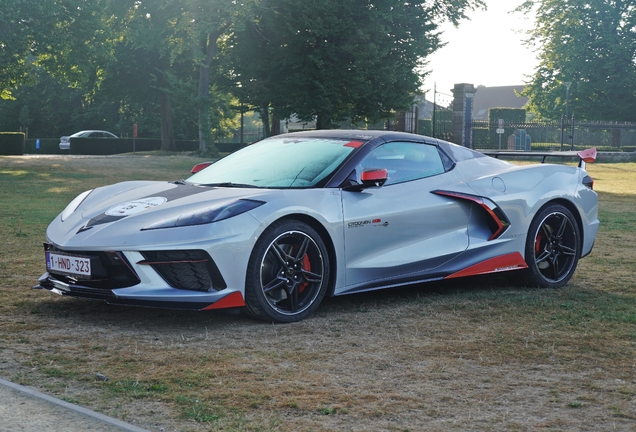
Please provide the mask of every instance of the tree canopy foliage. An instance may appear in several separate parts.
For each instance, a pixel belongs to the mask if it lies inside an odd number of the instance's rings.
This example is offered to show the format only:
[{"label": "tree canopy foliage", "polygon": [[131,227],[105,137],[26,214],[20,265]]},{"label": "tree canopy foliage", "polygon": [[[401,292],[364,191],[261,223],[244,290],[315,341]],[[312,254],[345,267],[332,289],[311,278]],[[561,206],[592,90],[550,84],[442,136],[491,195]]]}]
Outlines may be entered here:
[{"label": "tree canopy foliage", "polygon": [[103,30],[99,24],[101,5],[99,1],[77,0],[64,0],[40,2],[25,0],[3,0],[0,6],[0,97],[11,98],[11,90],[30,80],[29,72],[35,63],[46,69],[48,73],[62,78],[74,87],[87,83],[95,69],[100,64],[99,58],[102,53]]},{"label": "tree canopy foliage", "polygon": [[444,21],[459,23],[470,9],[483,6],[482,0],[420,0],[413,2],[390,0],[315,0],[309,3],[296,0],[60,0],[51,1],[3,0],[0,9],[0,92],[5,101],[0,104],[0,127],[31,125],[46,133],[61,135],[88,128],[105,128],[121,134],[137,122],[142,133],[162,134],[168,150],[174,136],[199,139],[201,152],[209,151],[210,138],[236,116],[237,108],[256,110],[267,124],[294,115],[305,121],[317,119],[318,127],[330,127],[340,119],[379,119],[410,105],[425,73],[426,58],[441,46],[438,25]]},{"label": "tree canopy foliage", "polygon": [[316,120],[317,128],[329,128],[335,122],[347,119],[372,121],[387,117],[392,111],[407,109],[421,85],[427,57],[442,46],[437,25],[445,20],[456,21],[464,17],[465,9],[479,6],[481,2],[469,1],[418,1],[410,3],[396,0],[354,0],[303,2],[295,0],[261,0],[243,30],[234,32],[226,44],[237,95],[241,100],[258,108],[267,125],[270,112],[274,120],[296,115],[302,122]]},{"label": "tree canopy foliage", "polygon": [[615,121],[636,121],[636,0],[529,0],[519,7],[519,11],[536,14],[536,26],[530,31],[530,41],[538,50],[540,63],[523,94],[531,98],[530,108],[544,118],[557,119],[564,115],[566,102],[566,83],[571,83],[569,95],[569,113],[583,119]]}]

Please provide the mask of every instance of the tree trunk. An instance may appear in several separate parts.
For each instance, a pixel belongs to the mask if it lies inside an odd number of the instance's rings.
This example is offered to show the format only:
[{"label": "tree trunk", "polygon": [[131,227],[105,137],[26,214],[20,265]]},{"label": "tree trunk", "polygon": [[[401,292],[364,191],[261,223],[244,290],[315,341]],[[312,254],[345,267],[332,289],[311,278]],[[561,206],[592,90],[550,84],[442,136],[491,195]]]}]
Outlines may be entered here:
[{"label": "tree trunk", "polygon": [[278,135],[281,133],[280,128],[280,121],[274,109],[274,111],[272,114],[271,119],[270,136],[273,136]]},{"label": "tree trunk", "polygon": [[205,59],[199,69],[198,102],[198,117],[199,139],[199,152],[202,154],[210,154],[214,157],[218,157],[218,151],[212,143],[208,143],[207,140],[210,134],[209,121],[209,98],[210,76],[210,67],[217,50],[216,40],[220,34],[209,34],[204,42]]},{"label": "tree trunk", "polygon": [[163,91],[160,93],[161,129],[161,151],[176,151],[176,146],[174,140],[173,120],[172,115],[171,98],[169,93]]},{"label": "tree trunk", "polygon": [[317,114],[316,125],[316,129],[318,130],[327,129],[331,129],[332,125],[331,120],[329,118],[319,114],[318,116]]},{"label": "tree trunk", "polygon": [[261,118],[263,125],[263,131],[264,137],[268,137],[270,133],[269,112],[269,104],[263,104],[260,109]]}]

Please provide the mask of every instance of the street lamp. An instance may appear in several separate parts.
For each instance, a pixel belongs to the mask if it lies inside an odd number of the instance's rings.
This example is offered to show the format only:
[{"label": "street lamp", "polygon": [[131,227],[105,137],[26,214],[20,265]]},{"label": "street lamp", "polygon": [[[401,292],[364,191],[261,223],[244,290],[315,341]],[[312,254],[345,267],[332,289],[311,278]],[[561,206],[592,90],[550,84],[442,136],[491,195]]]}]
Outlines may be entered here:
[{"label": "street lamp", "polygon": [[573,82],[564,82],[564,83],[566,87],[566,102],[565,115],[566,121],[568,118],[568,111],[569,95],[570,87],[572,83]]}]

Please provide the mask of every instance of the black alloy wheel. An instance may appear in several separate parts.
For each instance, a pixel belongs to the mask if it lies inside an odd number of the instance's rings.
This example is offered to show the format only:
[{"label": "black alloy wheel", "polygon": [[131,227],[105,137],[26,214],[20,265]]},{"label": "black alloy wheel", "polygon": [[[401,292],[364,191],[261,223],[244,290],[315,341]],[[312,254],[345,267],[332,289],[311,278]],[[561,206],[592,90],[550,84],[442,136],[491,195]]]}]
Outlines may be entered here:
[{"label": "black alloy wheel", "polygon": [[540,211],[535,217],[530,226],[526,243],[526,262],[528,266],[526,281],[529,285],[552,288],[562,287],[571,279],[577,266],[581,251],[581,244],[580,233],[577,221],[569,210],[560,204],[551,204]]},{"label": "black alloy wheel", "polygon": [[252,316],[263,320],[281,323],[286,323],[302,320],[317,309],[325,294],[329,283],[330,270],[328,254],[324,243],[316,231],[305,223],[294,220],[284,220],[272,224],[257,241],[250,259],[246,281],[246,311]]}]

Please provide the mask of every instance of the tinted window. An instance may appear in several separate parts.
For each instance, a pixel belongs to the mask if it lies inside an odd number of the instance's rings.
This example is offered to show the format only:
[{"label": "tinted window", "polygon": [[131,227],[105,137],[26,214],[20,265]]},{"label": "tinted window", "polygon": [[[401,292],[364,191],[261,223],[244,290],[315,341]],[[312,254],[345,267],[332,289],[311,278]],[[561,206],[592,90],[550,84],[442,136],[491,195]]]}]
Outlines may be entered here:
[{"label": "tinted window", "polygon": [[249,146],[222,159],[188,179],[189,182],[200,184],[234,183],[261,187],[284,188],[302,188],[314,186],[334,172],[354,149],[355,145],[348,145],[349,140],[323,139],[300,137],[302,138],[271,138]]},{"label": "tinted window", "polygon": [[431,145],[424,144],[397,142],[392,142],[380,146],[367,155],[356,169],[358,177],[362,171],[366,169],[388,169],[388,174],[387,185],[419,179],[439,174],[444,172],[444,167],[437,148]]},{"label": "tinted window", "polygon": [[476,158],[485,157],[484,154],[455,144],[444,142],[440,142],[440,147],[445,151],[452,157],[457,161],[467,160]]}]

